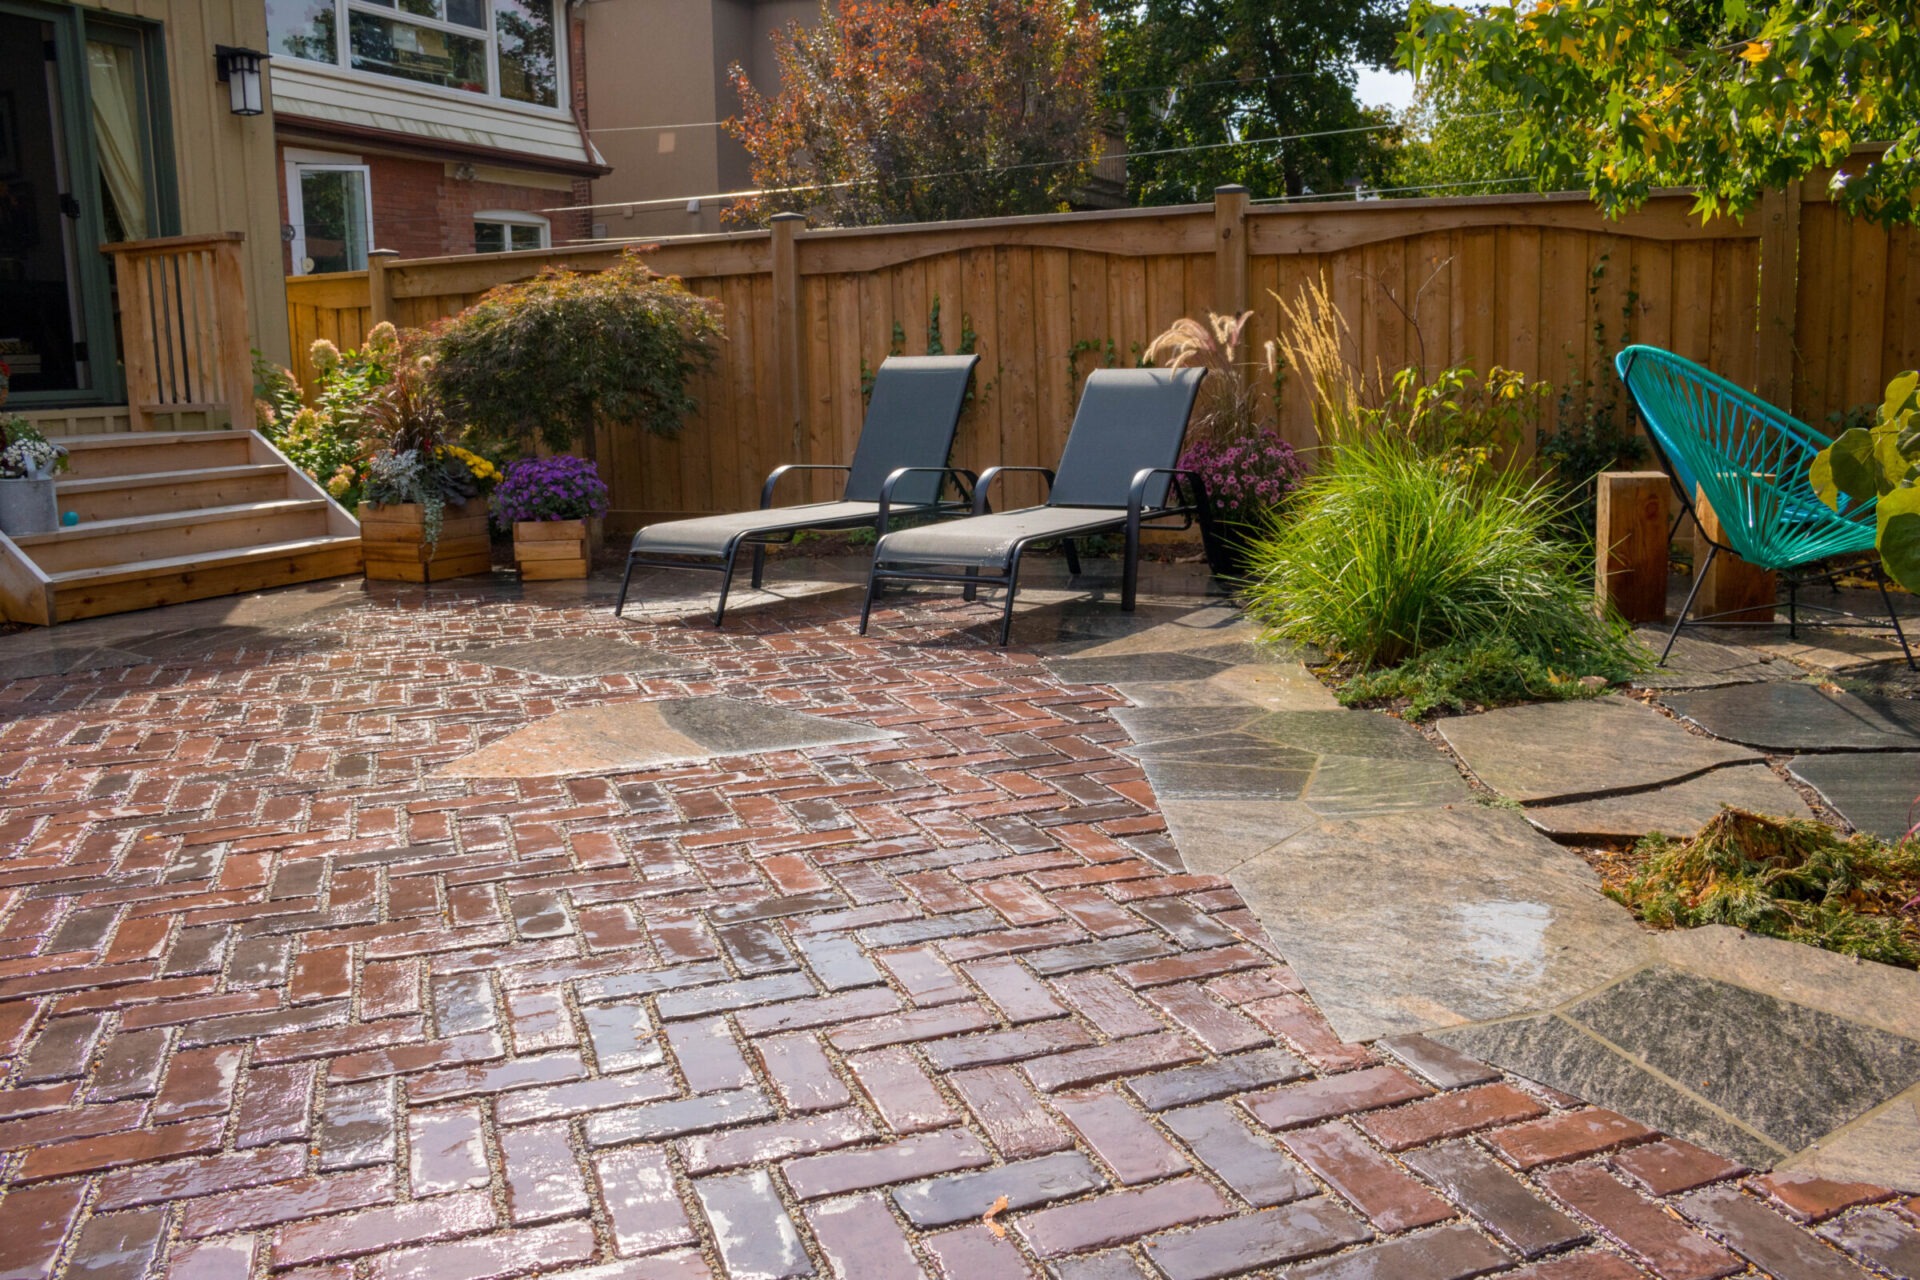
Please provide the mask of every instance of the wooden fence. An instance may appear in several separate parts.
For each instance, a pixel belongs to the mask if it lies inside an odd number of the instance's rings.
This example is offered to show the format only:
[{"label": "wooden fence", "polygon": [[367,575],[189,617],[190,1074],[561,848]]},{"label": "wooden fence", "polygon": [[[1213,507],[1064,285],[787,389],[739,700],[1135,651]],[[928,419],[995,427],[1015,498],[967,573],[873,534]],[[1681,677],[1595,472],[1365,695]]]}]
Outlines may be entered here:
[{"label": "wooden fence", "polygon": [[[1252,351],[1275,334],[1280,296],[1317,277],[1344,311],[1361,367],[1505,365],[1561,386],[1583,379],[1611,394],[1610,356],[1625,339],[1671,346],[1810,419],[1878,398],[1887,377],[1920,361],[1920,239],[1848,221],[1812,182],[1768,199],[1742,222],[1693,218],[1689,194],[1657,195],[1637,214],[1613,223],[1577,194],[1260,207],[1229,187],[1210,205],[894,227],[808,231],[788,216],[766,231],[665,240],[649,259],[723,305],[728,341],[717,365],[695,388],[702,409],[674,442],[607,425],[596,444],[613,493],[613,529],[662,516],[752,505],[766,472],[782,461],[833,461],[849,455],[862,415],[861,374],[893,351],[978,349],[983,359],[955,455],[959,465],[1051,464],[1062,446],[1082,377],[1108,361],[1127,365],[1174,318],[1253,308]],[[376,257],[370,272],[288,280],[293,346],[299,359],[316,336],[351,346],[380,318],[415,327],[458,312],[491,286],[557,263],[590,269],[608,264],[617,248],[592,247],[407,261]],[[1282,433],[1298,447],[1314,444],[1309,392],[1289,381],[1279,397]]]}]

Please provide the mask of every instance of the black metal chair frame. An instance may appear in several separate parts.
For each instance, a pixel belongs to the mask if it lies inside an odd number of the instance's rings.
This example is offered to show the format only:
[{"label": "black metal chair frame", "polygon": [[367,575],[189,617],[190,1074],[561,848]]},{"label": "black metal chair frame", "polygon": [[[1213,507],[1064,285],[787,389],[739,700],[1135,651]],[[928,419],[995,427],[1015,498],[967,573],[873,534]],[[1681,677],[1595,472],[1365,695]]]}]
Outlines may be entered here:
[{"label": "black metal chair frame", "polygon": [[[1094,513],[1117,511],[1108,507],[1058,508],[1088,512],[1089,524],[1066,534],[1050,533],[1015,540],[1009,549],[1006,567],[1001,574],[983,576],[979,566],[958,572],[884,567],[877,546],[859,625],[860,634],[866,634],[874,601],[881,595],[887,582],[944,582],[962,586],[964,599],[974,601],[981,587],[1005,591],[998,642],[1001,647],[1009,643],[1021,562],[1029,547],[1054,543],[1062,544],[1070,574],[1081,573],[1075,540],[1122,529],[1125,541],[1122,556],[1122,611],[1135,611],[1142,528],[1183,530],[1198,525],[1210,566],[1218,570],[1224,565],[1201,475],[1181,468],[1154,467],[1140,469],[1132,479],[1126,511],[1099,520]],[[1051,468],[1035,466],[993,466],[981,474],[974,488],[973,516],[990,514],[989,498],[992,481],[1009,471],[1044,475],[1050,492],[1056,474]],[[1169,476],[1168,494],[1177,498],[1182,480],[1190,487],[1185,501],[1149,508],[1144,495],[1155,476]],[[1159,522],[1181,517],[1180,525],[1168,526]],[[888,477],[889,487],[907,468]]]},{"label": "black metal chair frame", "polygon": [[[913,514],[952,515],[970,512],[977,478],[971,470],[953,467],[916,467],[899,469],[889,475],[874,515],[823,522],[797,519],[787,525],[743,531],[726,542],[716,564],[687,556],[651,556],[629,551],[614,615],[620,617],[636,566],[721,573],[721,584],[714,610],[714,627],[722,626],[739,550],[751,547],[751,588],[763,587],[766,547],[789,544],[802,531],[874,528],[879,537],[888,533],[894,481],[904,474],[915,472],[940,473],[943,477],[934,502],[902,509]],[[850,464],[794,464],[776,466],[763,484],[759,510],[771,510],[774,493],[781,478],[791,472],[820,471],[851,473]],[[941,501],[938,496],[951,478],[961,498],[956,502]]]}]

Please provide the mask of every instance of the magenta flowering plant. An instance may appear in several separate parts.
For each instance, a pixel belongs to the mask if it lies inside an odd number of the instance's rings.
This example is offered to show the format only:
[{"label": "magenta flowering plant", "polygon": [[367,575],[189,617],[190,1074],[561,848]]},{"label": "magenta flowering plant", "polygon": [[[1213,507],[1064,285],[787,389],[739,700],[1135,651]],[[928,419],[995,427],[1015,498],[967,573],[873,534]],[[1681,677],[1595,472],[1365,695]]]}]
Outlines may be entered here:
[{"label": "magenta flowering plant", "polygon": [[598,518],[607,512],[608,491],[593,462],[573,455],[560,454],[548,457],[528,457],[509,464],[491,499],[495,518],[502,526],[518,522],[551,521]]},{"label": "magenta flowering plant", "polygon": [[1230,439],[1201,438],[1187,446],[1178,466],[1198,473],[1204,480],[1212,516],[1223,523],[1243,525],[1259,523],[1264,515],[1276,508],[1303,477],[1305,468],[1296,452],[1273,429],[1261,428]]}]

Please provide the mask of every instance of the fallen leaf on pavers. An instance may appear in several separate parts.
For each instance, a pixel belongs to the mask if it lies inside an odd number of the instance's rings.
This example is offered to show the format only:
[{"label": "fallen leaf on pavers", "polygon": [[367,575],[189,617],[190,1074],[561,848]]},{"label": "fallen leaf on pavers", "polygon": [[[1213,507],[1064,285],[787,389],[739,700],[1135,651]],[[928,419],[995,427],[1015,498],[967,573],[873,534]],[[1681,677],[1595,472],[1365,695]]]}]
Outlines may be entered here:
[{"label": "fallen leaf on pavers", "polygon": [[982,1220],[993,1232],[999,1238],[1005,1238],[1007,1229],[995,1220],[996,1215],[1008,1208],[1009,1198],[1003,1193],[994,1202],[983,1216]]}]

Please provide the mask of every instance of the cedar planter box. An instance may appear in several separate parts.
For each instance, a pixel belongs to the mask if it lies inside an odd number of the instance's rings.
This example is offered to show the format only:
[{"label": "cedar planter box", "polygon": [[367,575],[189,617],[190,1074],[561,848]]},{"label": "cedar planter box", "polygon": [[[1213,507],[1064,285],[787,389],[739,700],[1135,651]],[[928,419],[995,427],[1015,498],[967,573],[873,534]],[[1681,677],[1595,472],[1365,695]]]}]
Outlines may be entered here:
[{"label": "cedar planter box", "polygon": [[419,504],[369,505],[358,506],[366,579],[426,583],[490,573],[492,565],[486,504],[478,499],[444,509],[440,538],[435,547],[426,546],[424,535],[424,510]]},{"label": "cedar planter box", "polygon": [[513,526],[515,559],[523,580],[583,579],[588,576],[592,551],[589,521],[582,519],[572,520],[515,522]]}]

